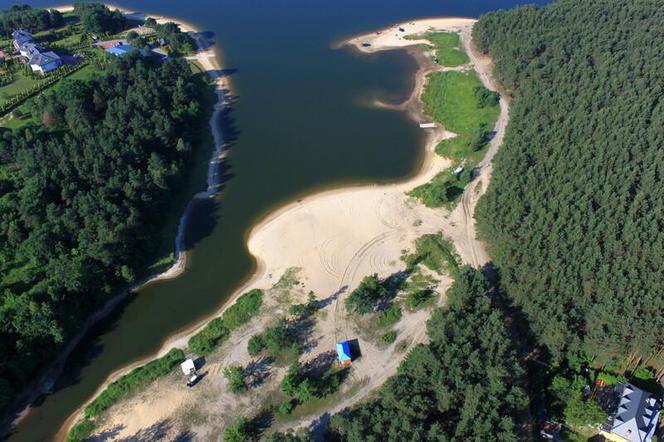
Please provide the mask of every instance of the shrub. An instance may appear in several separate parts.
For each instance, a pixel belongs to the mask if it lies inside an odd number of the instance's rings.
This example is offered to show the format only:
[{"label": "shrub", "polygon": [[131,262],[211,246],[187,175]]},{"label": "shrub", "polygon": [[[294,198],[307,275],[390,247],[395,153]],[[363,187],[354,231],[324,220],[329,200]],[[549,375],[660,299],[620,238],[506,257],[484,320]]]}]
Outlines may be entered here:
[{"label": "shrub", "polygon": [[229,380],[229,387],[230,391],[236,394],[243,392],[247,390],[247,386],[245,380],[245,372],[242,366],[235,365],[231,365],[224,368],[223,373],[225,378]]},{"label": "shrub", "polygon": [[400,306],[396,304],[391,304],[388,308],[381,312],[378,318],[377,323],[378,327],[386,327],[392,325],[396,323],[401,319],[402,315],[402,311]]},{"label": "shrub", "polygon": [[239,417],[234,424],[229,426],[224,429],[223,434],[223,438],[224,442],[244,442],[247,438],[249,434],[249,427],[247,419],[243,417]]},{"label": "shrub", "polygon": [[227,309],[223,314],[222,317],[227,327],[231,329],[238,327],[247,323],[258,310],[262,304],[263,291],[259,289],[254,289],[239,297],[234,304]]},{"label": "shrub", "polygon": [[230,335],[230,331],[221,318],[215,318],[206,325],[204,329],[190,338],[188,344],[190,349],[198,354],[203,355],[209,354],[211,352],[223,341]]},{"label": "shrub", "polygon": [[156,379],[169,373],[182,362],[185,360],[185,354],[181,349],[175,348],[167,353],[164,357],[152,361],[141,367],[136,368],[128,374],[121,377],[112,383],[86,407],[84,413],[86,418],[96,417],[109,408],[124,396],[140,388],[145,386]]},{"label": "shrub", "polygon": [[278,406],[277,411],[279,414],[284,415],[288,415],[292,412],[295,407],[295,402],[291,399],[289,399],[284,401]]},{"label": "shrub", "polygon": [[64,442],[84,442],[91,436],[95,429],[95,425],[93,421],[89,420],[88,418],[84,418],[72,427],[66,437]]},{"label": "shrub", "polygon": [[365,277],[360,284],[348,297],[345,302],[347,307],[352,311],[361,314],[366,314],[372,312],[379,301],[387,297],[388,292],[382,281],[380,281],[377,274]]},{"label": "shrub", "polygon": [[383,335],[381,338],[382,341],[387,344],[390,344],[396,341],[397,336],[397,332],[393,330]]},{"label": "shrub", "polygon": [[226,309],[221,318],[216,318],[211,321],[198,333],[190,338],[188,344],[190,349],[195,352],[202,355],[209,354],[223,342],[230,334],[231,330],[247,323],[258,310],[262,304],[262,298],[263,294],[262,290],[254,289],[240,296],[233,305]]}]

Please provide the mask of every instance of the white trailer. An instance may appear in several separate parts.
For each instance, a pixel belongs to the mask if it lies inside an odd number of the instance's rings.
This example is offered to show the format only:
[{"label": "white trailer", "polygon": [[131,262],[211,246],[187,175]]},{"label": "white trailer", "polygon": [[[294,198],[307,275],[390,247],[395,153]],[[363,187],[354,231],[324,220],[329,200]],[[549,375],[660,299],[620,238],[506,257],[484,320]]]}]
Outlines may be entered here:
[{"label": "white trailer", "polygon": [[419,127],[423,129],[434,128],[436,127],[436,123],[422,123],[418,125],[420,126]]}]

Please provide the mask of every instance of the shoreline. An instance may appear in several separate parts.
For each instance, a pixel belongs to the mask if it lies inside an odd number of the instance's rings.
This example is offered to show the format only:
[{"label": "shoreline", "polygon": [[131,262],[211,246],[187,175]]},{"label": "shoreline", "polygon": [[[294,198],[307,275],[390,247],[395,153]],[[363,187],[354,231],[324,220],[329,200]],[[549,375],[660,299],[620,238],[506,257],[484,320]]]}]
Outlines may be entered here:
[{"label": "shoreline", "polygon": [[[57,358],[45,370],[34,384],[20,394],[16,401],[18,405],[7,413],[6,422],[8,428],[0,433],[2,435],[10,432],[28,416],[31,410],[31,404],[39,397],[49,392],[61,374],[68,358],[93,326],[113,312],[117,306],[143,287],[158,282],[178,278],[186,269],[188,253],[185,249],[185,233],[191,212],[197,201],[215,196],[218,185],[215,170],[222,158],[224,144],[222,131],[217,122],[225,108],[225,100],[230,87],[229,81],[221,75],[221,63],[217,54],[212,47],[208,47],[201,35],[192,35],[198,47],[195,56],[186,58],[191,61],[195,61],[210,77],[216,83],[215,90],[217,97],[209,122],[215,147],[211,155],[207,175],[207,188],[192,196],[181,215],[176,233],[174,250],[175,262],[166,270],[151,274],[132,284],[108,300],[86,320],[81,329],[68,343]],[[119,10],[127,16],[132,16],[137,19],[152,17],[159,23],[173,22],[179,25],[183,33],[198,34],[202,31],[190,23],[163,15],[132,11],[114,4],[104,3],[107,7]],[[72,5],[60,5],[49,8],[64,12],[74,10]]]},{"label": "shoreline", "polygon": [[[418,169],[400,181],[384,184],[371,184],[343,185],[338,188],[318,190],[271,210],[262,217],[249,229],[246,239],[249,251],[257,264],[254,272],[223,304],[220,308],[190,327],[166,338],[157,352],[120,369],[110,375],[98,389],[93,398],[113,380],[134,368],[164,354],[173,347],[186,347],[188,338],[200,330],[212,319],[218,316],[236,300],[238,296],[251,288],[262,288],[274,282],[272,275],[280,275],[279,271],[296,264],[292,261],[281,265],[273,263],[287,261],[272,258],[282,258],[283,250],[274,245],[288,236],[287,226],[306,214],[330,206],[336,201],[348,199],[364,192],[374,198],[379,195],[393,194],[400,205],[408,205],[409,198],[405,196],[405,191],[430,180],[436,173],[446,168],[451,162],[435,153],[435,147],[443,139],[454,135],[440,127],[427,132],[422,161]],[[478,183],[483,181],[485,174],[481,174],[481,178],[470,184],[464,193],[464,199],[452,213],[443,209],[417,208],[418,215],[426,214],[428,223],[422,227],[408,226],[408,233],[418,235],[438,231],[453,239],[456,246],[462,248],[460,254],[465,262],[478,266],[489,260],[487,255],[478,256],[475,248],[483,248],[475,238],[472,214],[478,195],[475,191]],[[441,68],[427,59],[417,48],[423,40],[406,40],[398,38],[377,40],[376,36],[383,36],[401,25],[396,25],[375,33],[361,35],[352,37],[335,47],[348,46],[361,53],[398,49],[411,51],[418,61],[416,80],[411,94],[407,100],[391,108],[404,111],[414,123],[424,118],[424,109],[420,98],[424,90],[426,75]],[[471,52],[470,31],[476,20],[467,18],[435,18],[409,22],[425,29],[431,26],[443,30],[460,31],[466,52]],[[323,275],[334,281],[315,285],[325,287],[323,294],[337,290],[345,283],[354,283],[360,263],[349,273],[350,262],[340,281],[337,275]],[[485,84],[490,75],[490,65],[481,63],[481,56],[469,54],[471,65]],[[490,162],[503,137],[498,135],[492,143],[493,152],[489,150],[483,163]],[[61,432],[75,422],[85,404],[65,422]],[[318,281],[317,275],[310,275],[307,282],[308,289],[314,281]],[[395,259],[399,256],[400,249],[391,243]],[[372,46],[368,49],[360,43],[371,38]],[[389,369],[374,378],[378,381],[387,376]],[[504,126],[499,121],[496,126],[502,136]],[[400,234],[404,230],[402,226],[392,228]],[[304,262],[306,266],[313,267],[315,263]],[[507,117],[501,113],[505,123]],[[393,263],[385,267],[395,267]]]}]

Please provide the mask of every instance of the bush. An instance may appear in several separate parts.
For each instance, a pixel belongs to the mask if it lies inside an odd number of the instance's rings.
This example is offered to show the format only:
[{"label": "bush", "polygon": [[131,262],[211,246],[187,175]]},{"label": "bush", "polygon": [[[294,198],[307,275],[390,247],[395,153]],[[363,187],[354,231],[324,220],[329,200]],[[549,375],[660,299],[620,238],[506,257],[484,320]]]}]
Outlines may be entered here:
[{"label": "bush", "polygon": [[380,313],[376,324],[380,327],[386,327],[392,325],[396,323],[401,319],[402,315],[402,311],[399,305],[395,304],[391,304],[388,308],[381,312]]},{"label": "bush", "polygon": [[239,297],[234,304],[225,311],[222,316],[224,323],[228,328],[233,329],[238,327],[247,323],[258,310],[262,304],[263,291],[259,289],[254,289]]},{"label": "bush", "polygon": [[205,355],[210,353],[229,337],[231,330],[247,323],[258,310],[262,304],[262,298],[263,294],[262,290],[254,289],[240,296],[233,305],[226,309],[221,318],[216,318],[211,321],[198,333],[190,338],[188,344],[189,348],[198,354]]},{"label": "bush", "polygon": [[396,341],[397,336],[397,332],[393,330],[383,335],[381,338],[382,341],[387,344],[390,344]]},{"label": "bush", "polygon": [[377,274],[365,277],[360,284],[348,297],[345,302],[349,310],[361,314],[367,314],[373,311],[377,303],[387,297],[388,293],[387,289],[379,278]]},{"label": "bush", "polygon": [[244,442],[247,438],[249,434],[249,427],[247,419],[243,417],[239,417],[234,424],[229,426],[224,429],[223,434],[223,438],[224,442]]},{"label": "bush", "polygon": [[64,442],[84,442],[91,436],[95,429],[95,425],[92,421],[87,418],[84,418],[72,427],[66,437]]},{"label": "bush", "polygon": [[147,385],[158,378],[170,373],[176,367],[185,360],[185,354],[181,349],[175,348],[167,353],[164,357],[152,361],[141,367],[136,368],[128,374],[121,377],[112,383],[86,407],[84,413],[86,418],[91,418],[99,415],[116,403],[123,397],[136,390]]},{"label": "bush", "polygon": [[278,406],[277,411],[279,414],[284,415],[288,415],[292,412],[295,407],[295,402],[291,399],[289,399],[284,401]]},{"label": "bush", "polygon": [[415,310],[431,303],[434,298],[435,293],[433,290],[426,289],[422,290],[416,290],[411,292],[407,294],[404,301],[409,310]]},{"label": "bush", "polygon": [[301,351],[301,347],[297,341],[297,334],[292,330],[291,323],[284,318],[280,318],[274,326],[266,328],[264,332],[251,337],[248,343],[248,351],[250,355],[254,356],[264,350],[271,356],[278,359],[286,359],[291,354],[299,355]]},{"label": "bush", "polygon": [[188,344],[190,349],[196,353],[201,355],[205,355],[211,352],[230,335],[230,331],[221,318],[215,318],[206,325],[204,329],[190,338]]},{"label": "bush", "polygon": [[439,273],[446,272],[452,274],[458,270],[460,259],[455,250],[454,244],[450,241],[443,238],[442,234],[425,234],[416,240],[416,252],[406,256],[404,259],[409,271],[413,271],[417,265],[422,264],[431,270]]},{"label": "bush", "polygon": [[223,373],[225,378],[229,380],[229,388],[231,392],[237,394],[243,392],[247,390],[247,386],[245,380],[245,372],[243,367],[236,365],[232,365],[224,368]]}]

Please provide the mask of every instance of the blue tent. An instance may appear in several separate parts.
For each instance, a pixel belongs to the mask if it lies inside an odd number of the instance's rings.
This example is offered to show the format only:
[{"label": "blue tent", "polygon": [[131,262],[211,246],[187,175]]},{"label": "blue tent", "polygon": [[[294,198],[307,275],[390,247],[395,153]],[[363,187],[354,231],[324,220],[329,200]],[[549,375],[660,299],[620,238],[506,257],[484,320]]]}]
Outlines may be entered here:
[{"label": "blue tent", "polygon": [[351,362],[352,360],[350,346],[347,340],[342,342],[338,343],[337,342],[336,347],[339,361],[343,363],[346,362]]}]

